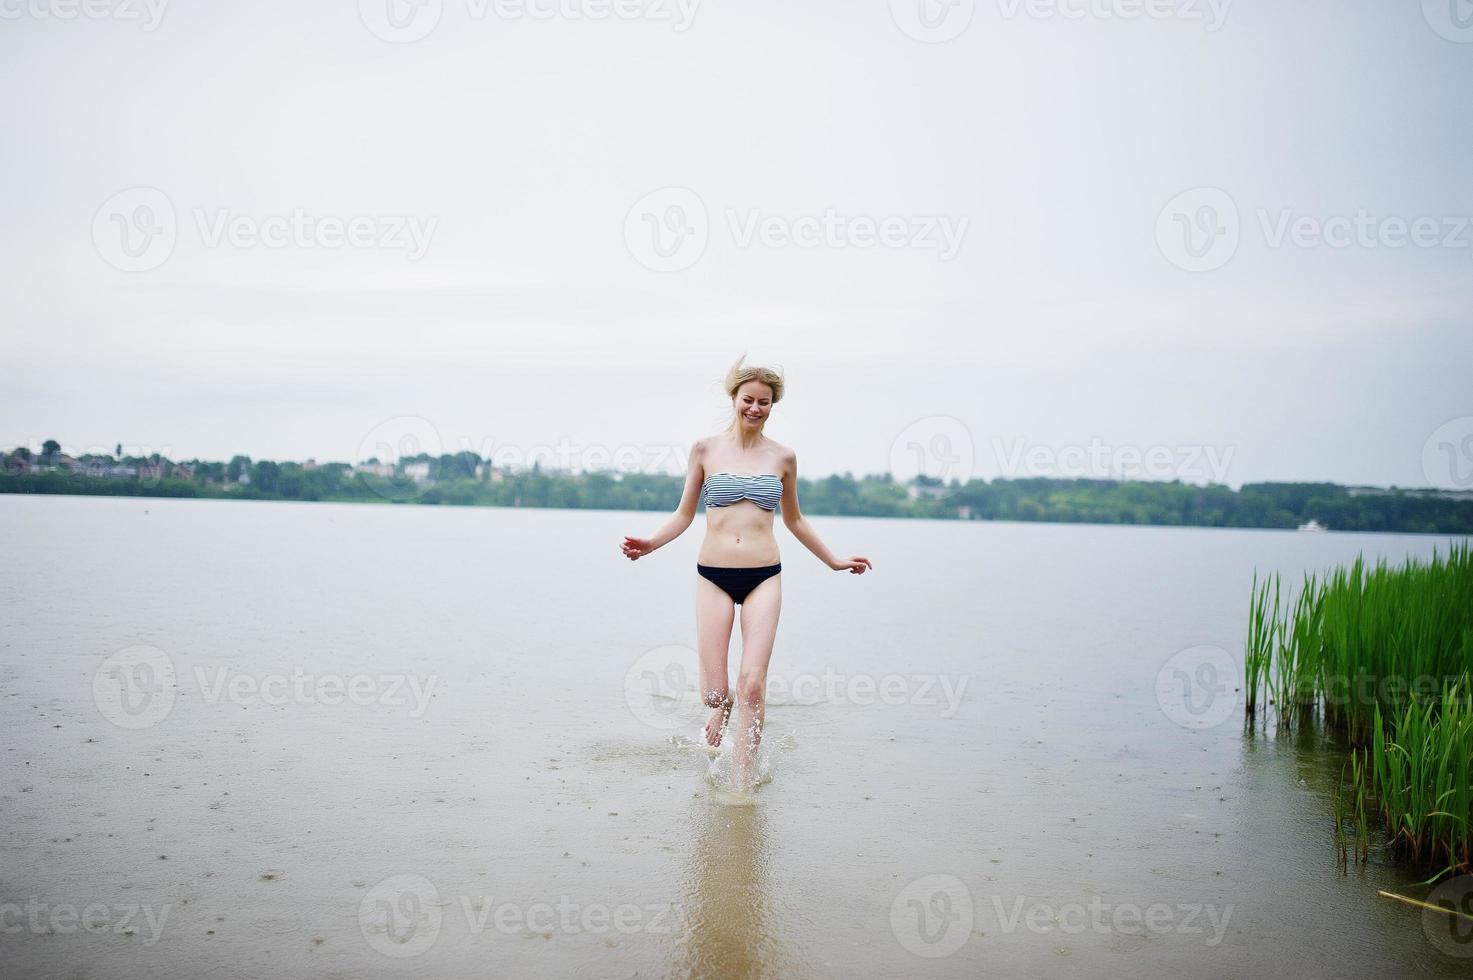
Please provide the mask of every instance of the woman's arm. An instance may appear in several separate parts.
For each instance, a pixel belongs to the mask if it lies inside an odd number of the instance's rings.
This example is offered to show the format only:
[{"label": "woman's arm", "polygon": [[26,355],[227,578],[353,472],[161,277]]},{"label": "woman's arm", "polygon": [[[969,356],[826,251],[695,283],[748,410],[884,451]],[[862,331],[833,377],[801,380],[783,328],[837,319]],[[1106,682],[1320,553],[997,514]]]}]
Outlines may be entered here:
[{"label": "woman's arm", "polygon": [[626,536],[620,548],[627,558],[634,560],[659,548],[680,536],[694,521],[704,476],[705,445],[703,440],[695,443],[690,454],[686,478],[680,502],[676,510],[651,538],[647,539]]},{"label": "woman's arm", "polygon": [[790,452],[785,460],[783,479],[784,488],[781,500],[781,511],[784,524],[797,540],[829,567],[834,570],[848,569],[855,574],[861,574],[873,566],[867,558],[856,556],[846,559],[839,559],[826,547],[809,521],[802,515],[798,499],[796,453]]}]

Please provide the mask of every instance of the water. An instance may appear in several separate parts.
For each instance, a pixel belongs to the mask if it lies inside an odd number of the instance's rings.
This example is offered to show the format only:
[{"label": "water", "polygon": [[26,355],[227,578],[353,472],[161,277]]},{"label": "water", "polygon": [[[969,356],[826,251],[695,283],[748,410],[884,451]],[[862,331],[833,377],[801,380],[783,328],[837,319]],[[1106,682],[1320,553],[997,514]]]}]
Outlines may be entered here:
[{"label": "water", "polygon": [[1467,975],[1414,909],[1376,897],[1377,887],[1422,896],[1411,875],[1384,861],[1337,870],[1327,796],[1340,756],[1312,742],[1243,737],[1240,693],[1218,692],[1234,713],[1215,726],[1210,666],[1213,647],[1241,658],[1252,570],[1320,570],[1356,555],[1425,555],[1447,539],[1413,536],[815,518],[835,552],[870,556],[877,568],[863,577],[830,573],[782,531],[784,606],[773,662],[761,784],[753,796],[725,791],[691,710],[697,531],[635,564],[618,555],[618,542],[659,522],[653,514],[206,501],[0,496],[1,715],[7,776],[0,798],[0,903],[6,903],[3,975],[91,977],[305,976],[1116,976]]}]

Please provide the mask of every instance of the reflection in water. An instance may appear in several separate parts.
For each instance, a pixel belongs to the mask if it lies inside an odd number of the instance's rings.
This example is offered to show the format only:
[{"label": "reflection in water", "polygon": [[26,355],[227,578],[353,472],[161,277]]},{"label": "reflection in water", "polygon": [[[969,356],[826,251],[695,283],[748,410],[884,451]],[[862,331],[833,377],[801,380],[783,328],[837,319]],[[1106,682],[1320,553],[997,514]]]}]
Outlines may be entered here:
[{"label": "reflection in water", "polygon": [[723,805],[718,798],[697,798],[693,811],[693,846],[684,890],[686,943],[678,973],[699,980],[715,977],[759,977],[801,975],[792,949],[780,939],[768,879],[771,872],[771,853],[765,834],[766,805]]}]

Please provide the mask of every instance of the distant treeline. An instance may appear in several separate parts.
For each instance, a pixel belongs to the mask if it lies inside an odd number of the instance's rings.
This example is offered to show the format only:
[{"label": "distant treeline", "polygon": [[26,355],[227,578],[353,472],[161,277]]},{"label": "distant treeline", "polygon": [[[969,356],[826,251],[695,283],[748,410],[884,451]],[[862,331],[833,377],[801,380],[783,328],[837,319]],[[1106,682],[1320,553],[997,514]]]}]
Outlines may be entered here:
[{"label": "distant treeline", "polygon": [[[908,485],[885,475],[856,478],[846,474],[798,482],[804,513],[880,517],[1262,528],[1290,528],[1315,520],[1333,530],[1473,534],[1473,501],[1418,491],[1353,489],[1330,483],[1256,483],[1233,488],[1170,482],[1035,478],[943,483],[922,478]],[[521,472],[493,469],[469,453],[431,459],[429,467],[402,466],[383,476],[335,462],[308,467],[292,462],[251,461],[238,456],[228,464],[143,462],[136,477],[92,476],[61,468],[0,473],[0,492],[314,501],[379,502],[572,509],[673,510],[683,488],[683,476],[599,473],[571,474],[534,468]]]}]

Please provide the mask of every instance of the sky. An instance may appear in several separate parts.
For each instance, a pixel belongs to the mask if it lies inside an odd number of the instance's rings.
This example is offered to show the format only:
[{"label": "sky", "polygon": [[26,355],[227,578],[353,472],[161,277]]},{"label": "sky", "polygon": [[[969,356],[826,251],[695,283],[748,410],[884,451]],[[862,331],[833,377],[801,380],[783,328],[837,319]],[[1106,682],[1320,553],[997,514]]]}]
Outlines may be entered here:
[{"label": "sky", "polygon": [[1109,475],[1239,484],[1266,480],[1473,488],[1473,10],[1465,0],[863,0],[355,0],[194,4],[142,0],[0,0],[0,254],[7,279],[0,317],[0,446],[161,453],[172,458],[352,461],[395,447],[474,451],[512,465],[539,457],[577,468],[682,469],[691,441],[723,429],[731,410],[719,382],[735,358],[782,367],[789,387],[765,431],[797,452],[800,475],[924,472],[942,478]]}]

